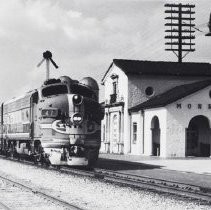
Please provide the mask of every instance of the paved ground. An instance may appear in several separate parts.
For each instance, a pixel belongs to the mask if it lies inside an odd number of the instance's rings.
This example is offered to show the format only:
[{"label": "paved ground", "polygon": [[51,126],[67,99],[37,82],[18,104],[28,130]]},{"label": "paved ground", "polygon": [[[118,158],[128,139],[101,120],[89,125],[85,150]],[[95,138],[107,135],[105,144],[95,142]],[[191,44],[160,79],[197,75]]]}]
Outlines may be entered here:
[{"label": "paved ground", "polygon": [[104,154],[100,154],[100,158],[114,159],[118,160],[129,161],[137,163],[142,163],[144,164],[157,166],[163,169],[173,170],[187,172],[191,172],[201,174],[210,174],[211,176],[211,158],[195,158],[197,157],[189,158],[182,158],[172,159],[174,158],[166,159],[158,157],[134,156],[136,155],[124,155]]},{"label": "paved ground", "polygon": [[142,175],[151,177],[156,178],[163,179],[185,183],[199,186],[209,188],[211,189],[211,158],[194,158],[166,159],[158,157],[151,157],[128,155],[101,154],[100,153],[100,158],[98,162],[98,167],[101,168],[109,169],[123,172],[124,173],[131,173],[137,175]]}]

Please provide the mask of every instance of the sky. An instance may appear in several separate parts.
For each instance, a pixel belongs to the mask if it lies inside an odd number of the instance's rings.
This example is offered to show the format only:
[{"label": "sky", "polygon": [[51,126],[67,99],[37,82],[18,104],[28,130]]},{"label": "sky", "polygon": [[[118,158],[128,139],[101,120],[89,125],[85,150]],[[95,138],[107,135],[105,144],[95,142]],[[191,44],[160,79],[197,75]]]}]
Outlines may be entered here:
[{"label": "sky", "polygon": [[[43,51],[50,50],[53,54],[53,58],[59,67],[59,69],[55,69],[52,65],[50,71],[51,77],[57,77],[66,75],[74,79],[80,80],[84,77],[92,77],[97,80],[100,86],[101,98],[101,102],[103,99],[103,88],[100,84],[102,78],[114,58],[141,60],[164,61],[177,61],[176,56],[171,52],[165,51],[164,27],[165,21],[164,4],[167,3],[179,2],[180,1],[150,0],[0,0],[0,101],[2,102],[15,96],[19,96],[32,89],[39,88],[45,79],[45,64],[38,68],[37,65],[41,60]],[[191,3],[196,5],[195,24],[202,32],[196,31],[196,51],[187,55],[185,62],[211,62],[211,37],[205,37],[205,33],[208,32],[207,24],[209,20],[209,15],[211,11],[211,0],[181,0],[182,3]]]}]

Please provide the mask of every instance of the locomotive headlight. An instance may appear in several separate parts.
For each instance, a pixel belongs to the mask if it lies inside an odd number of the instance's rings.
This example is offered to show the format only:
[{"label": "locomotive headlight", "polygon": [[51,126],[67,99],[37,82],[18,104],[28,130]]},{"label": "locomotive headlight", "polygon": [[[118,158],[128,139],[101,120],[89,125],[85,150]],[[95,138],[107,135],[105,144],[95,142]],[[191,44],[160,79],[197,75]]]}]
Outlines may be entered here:
[{"label": "locomotive headlight", "polygon": [[72,116],[72,120],[74,124],[80,124],[83,120],[83,118],[81,114],[79,113],[77,113]]},{"label": "locomotive headlight", "polygon": [[82,104],[83,99],[82,96],[81,96],[77,94],[73,96],[72,101],[73,99],[73,103],[74,105],[78,105]]}]

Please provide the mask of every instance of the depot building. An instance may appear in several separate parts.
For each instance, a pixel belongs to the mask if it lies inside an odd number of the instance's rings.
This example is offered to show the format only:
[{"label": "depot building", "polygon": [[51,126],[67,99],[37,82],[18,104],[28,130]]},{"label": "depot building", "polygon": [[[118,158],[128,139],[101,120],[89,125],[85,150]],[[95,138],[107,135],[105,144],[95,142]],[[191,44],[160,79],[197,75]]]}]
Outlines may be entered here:
[{"label": "depot building", "polygon": [[130,60],[114,59],[109,68],[103,77],[102,83],[105,87],[105,99],[104,104],[105,112],[105,116],[102,122],[102,137],[101,152],[110,153],[123,154],[144,155],[149,156],[151,155],[165,157],[179,157],[194,156],[209,157],[211,153],[211,65],[207,63],[184,63],[144,61]]}]

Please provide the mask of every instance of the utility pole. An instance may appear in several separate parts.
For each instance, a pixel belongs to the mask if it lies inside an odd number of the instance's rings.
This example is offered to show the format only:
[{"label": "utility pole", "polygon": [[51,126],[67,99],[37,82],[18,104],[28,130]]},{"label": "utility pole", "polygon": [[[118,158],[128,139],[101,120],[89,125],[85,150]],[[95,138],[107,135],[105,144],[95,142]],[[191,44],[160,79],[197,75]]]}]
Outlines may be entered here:
[{"label": "utility pole", "polygon": [[[165,12],[166,13],[170,15],[165,18],[168,22],[164,25],[168,27],[165,31],[168,34],[164,37],[168,41],[164,44],[167,46],[166,51],[173,51],[173,52],[178,58],[178,62],[182,64],[182,60],[189,52],[193,52],[196,50],[192,47],[196,44],[192,42],[195,38],[194,34],[195,30],[192,28],[196,25],[191,22],[196,19],[195,18],[191,16],[196,13],[193,10],[194,7],[195,9],[195,5],[185,4],[165,4],[166,9]],[[185,52],[184,56],[183,52]]]}]

